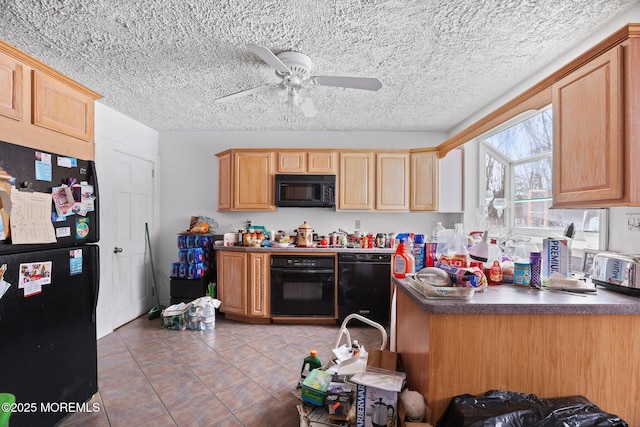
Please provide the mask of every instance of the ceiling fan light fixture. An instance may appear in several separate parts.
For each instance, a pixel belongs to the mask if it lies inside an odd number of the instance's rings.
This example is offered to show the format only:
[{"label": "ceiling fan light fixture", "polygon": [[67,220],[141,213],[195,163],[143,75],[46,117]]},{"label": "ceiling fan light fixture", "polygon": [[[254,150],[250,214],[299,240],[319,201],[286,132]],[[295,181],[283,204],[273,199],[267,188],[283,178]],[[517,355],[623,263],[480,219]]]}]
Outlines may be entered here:
[{"label": "ceiling fan light fixture", "polygon": [[[298,52],[284,51],[275,56],[283,63],[296,75],[303,79],[308,79],[310,76],[310,72],[312,65],[312,61],[308,56]],[[286,75],[280,71],[276,70],[276,75],[282,78]]]}]

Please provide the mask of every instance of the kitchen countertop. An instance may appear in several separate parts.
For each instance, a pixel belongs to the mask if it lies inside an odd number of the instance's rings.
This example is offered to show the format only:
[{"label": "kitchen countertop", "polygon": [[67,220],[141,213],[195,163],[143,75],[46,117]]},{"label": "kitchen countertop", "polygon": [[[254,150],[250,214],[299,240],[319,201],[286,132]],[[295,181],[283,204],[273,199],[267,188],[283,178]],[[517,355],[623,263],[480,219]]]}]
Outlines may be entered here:
[{"label": "kitchen countertop", "polygon": [[258,252],[279,253],[283,252],[290,253],[328,253],[326,252],[333,253],[385,253],[394,254],[396,249],[386,248],[354,248],[332,247],[300,247],[296,246],[282,247],[256,247],[234,246],[217,246],[213,245],[214,250],[225,250],[243,252]]},{"label": "kitchen countertop", "polygon": [[490,286],[483,292],[477,292],[468,300],[437,299],[427,298],[411,287],[406,280],[393,277],[393,283],[407,295],[423,311],[436,314],[576,314],[640,314],[640,297],[630,296],[599,287],[596,294],[584,293],[579,294],[567,292],[516,287],[511,284],[503,284],[499,286]]}]

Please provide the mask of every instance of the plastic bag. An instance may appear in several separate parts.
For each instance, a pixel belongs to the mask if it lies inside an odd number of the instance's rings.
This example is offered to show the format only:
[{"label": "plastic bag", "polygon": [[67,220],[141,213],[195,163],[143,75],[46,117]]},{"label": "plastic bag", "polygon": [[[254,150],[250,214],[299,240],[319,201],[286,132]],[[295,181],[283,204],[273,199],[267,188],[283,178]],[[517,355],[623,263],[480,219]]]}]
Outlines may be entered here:
[{"label": "plastic bag", "polygon": [[451,401],[440,420],[436,423],[435,427],[484,427],[488,426],[517,427],[525,426],[530,427],[611,427],[615,426],[628,427],[627,423],[617,416],[603,411],[583,396],[576,396],[542,399],[533,394],[527,394],[497,390],[493,390],[479,396],[465,394],[454,397]]}]

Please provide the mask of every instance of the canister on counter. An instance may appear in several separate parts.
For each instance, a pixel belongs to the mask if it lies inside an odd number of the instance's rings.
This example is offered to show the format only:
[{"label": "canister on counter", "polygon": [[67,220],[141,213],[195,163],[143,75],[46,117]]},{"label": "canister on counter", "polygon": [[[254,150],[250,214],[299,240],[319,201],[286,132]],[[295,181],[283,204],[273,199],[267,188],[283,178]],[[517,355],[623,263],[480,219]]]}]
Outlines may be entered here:
[{"label": "canister on counter", "polygon": [[531,263],[528,261],[514,261],[514,275],[513,282],[515,286],[529,287],[531,283]]}]

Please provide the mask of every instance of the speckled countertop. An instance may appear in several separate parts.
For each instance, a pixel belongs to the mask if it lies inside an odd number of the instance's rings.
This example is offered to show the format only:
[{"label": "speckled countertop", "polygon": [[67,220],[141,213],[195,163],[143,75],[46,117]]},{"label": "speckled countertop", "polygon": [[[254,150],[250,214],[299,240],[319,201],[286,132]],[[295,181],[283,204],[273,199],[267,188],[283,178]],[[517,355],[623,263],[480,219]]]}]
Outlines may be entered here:
[{"label": "speckled countertop", "polygon": [[573,293],[561,291],[542,290],[516,287],[511,284],[505,284],[498,286],[490,286],[483,292],[477,292],[468,300],[433,299],[425,297],[410,286],[405,279],[392,278],[393,281],[401,291],[405,293],[424,311],[437,314],[548,314],[615,314],[640,315],[640,297],[629,296],[602,288],[598,287],[596,293]]},{"label": "speckled countertop", "polygon": [[255,247],[233,246],[214,246],[214,250],[224,250],[246,252],[291,253],[302,253],[306,254],[311,253],[338,253],[342,252],[359,253],[387,253],[391,254],[395,252],[395,249],[387,248],[373,248],[369,249],[361,248],[325,247],[300,247],[296,246],[282,247]]}]

